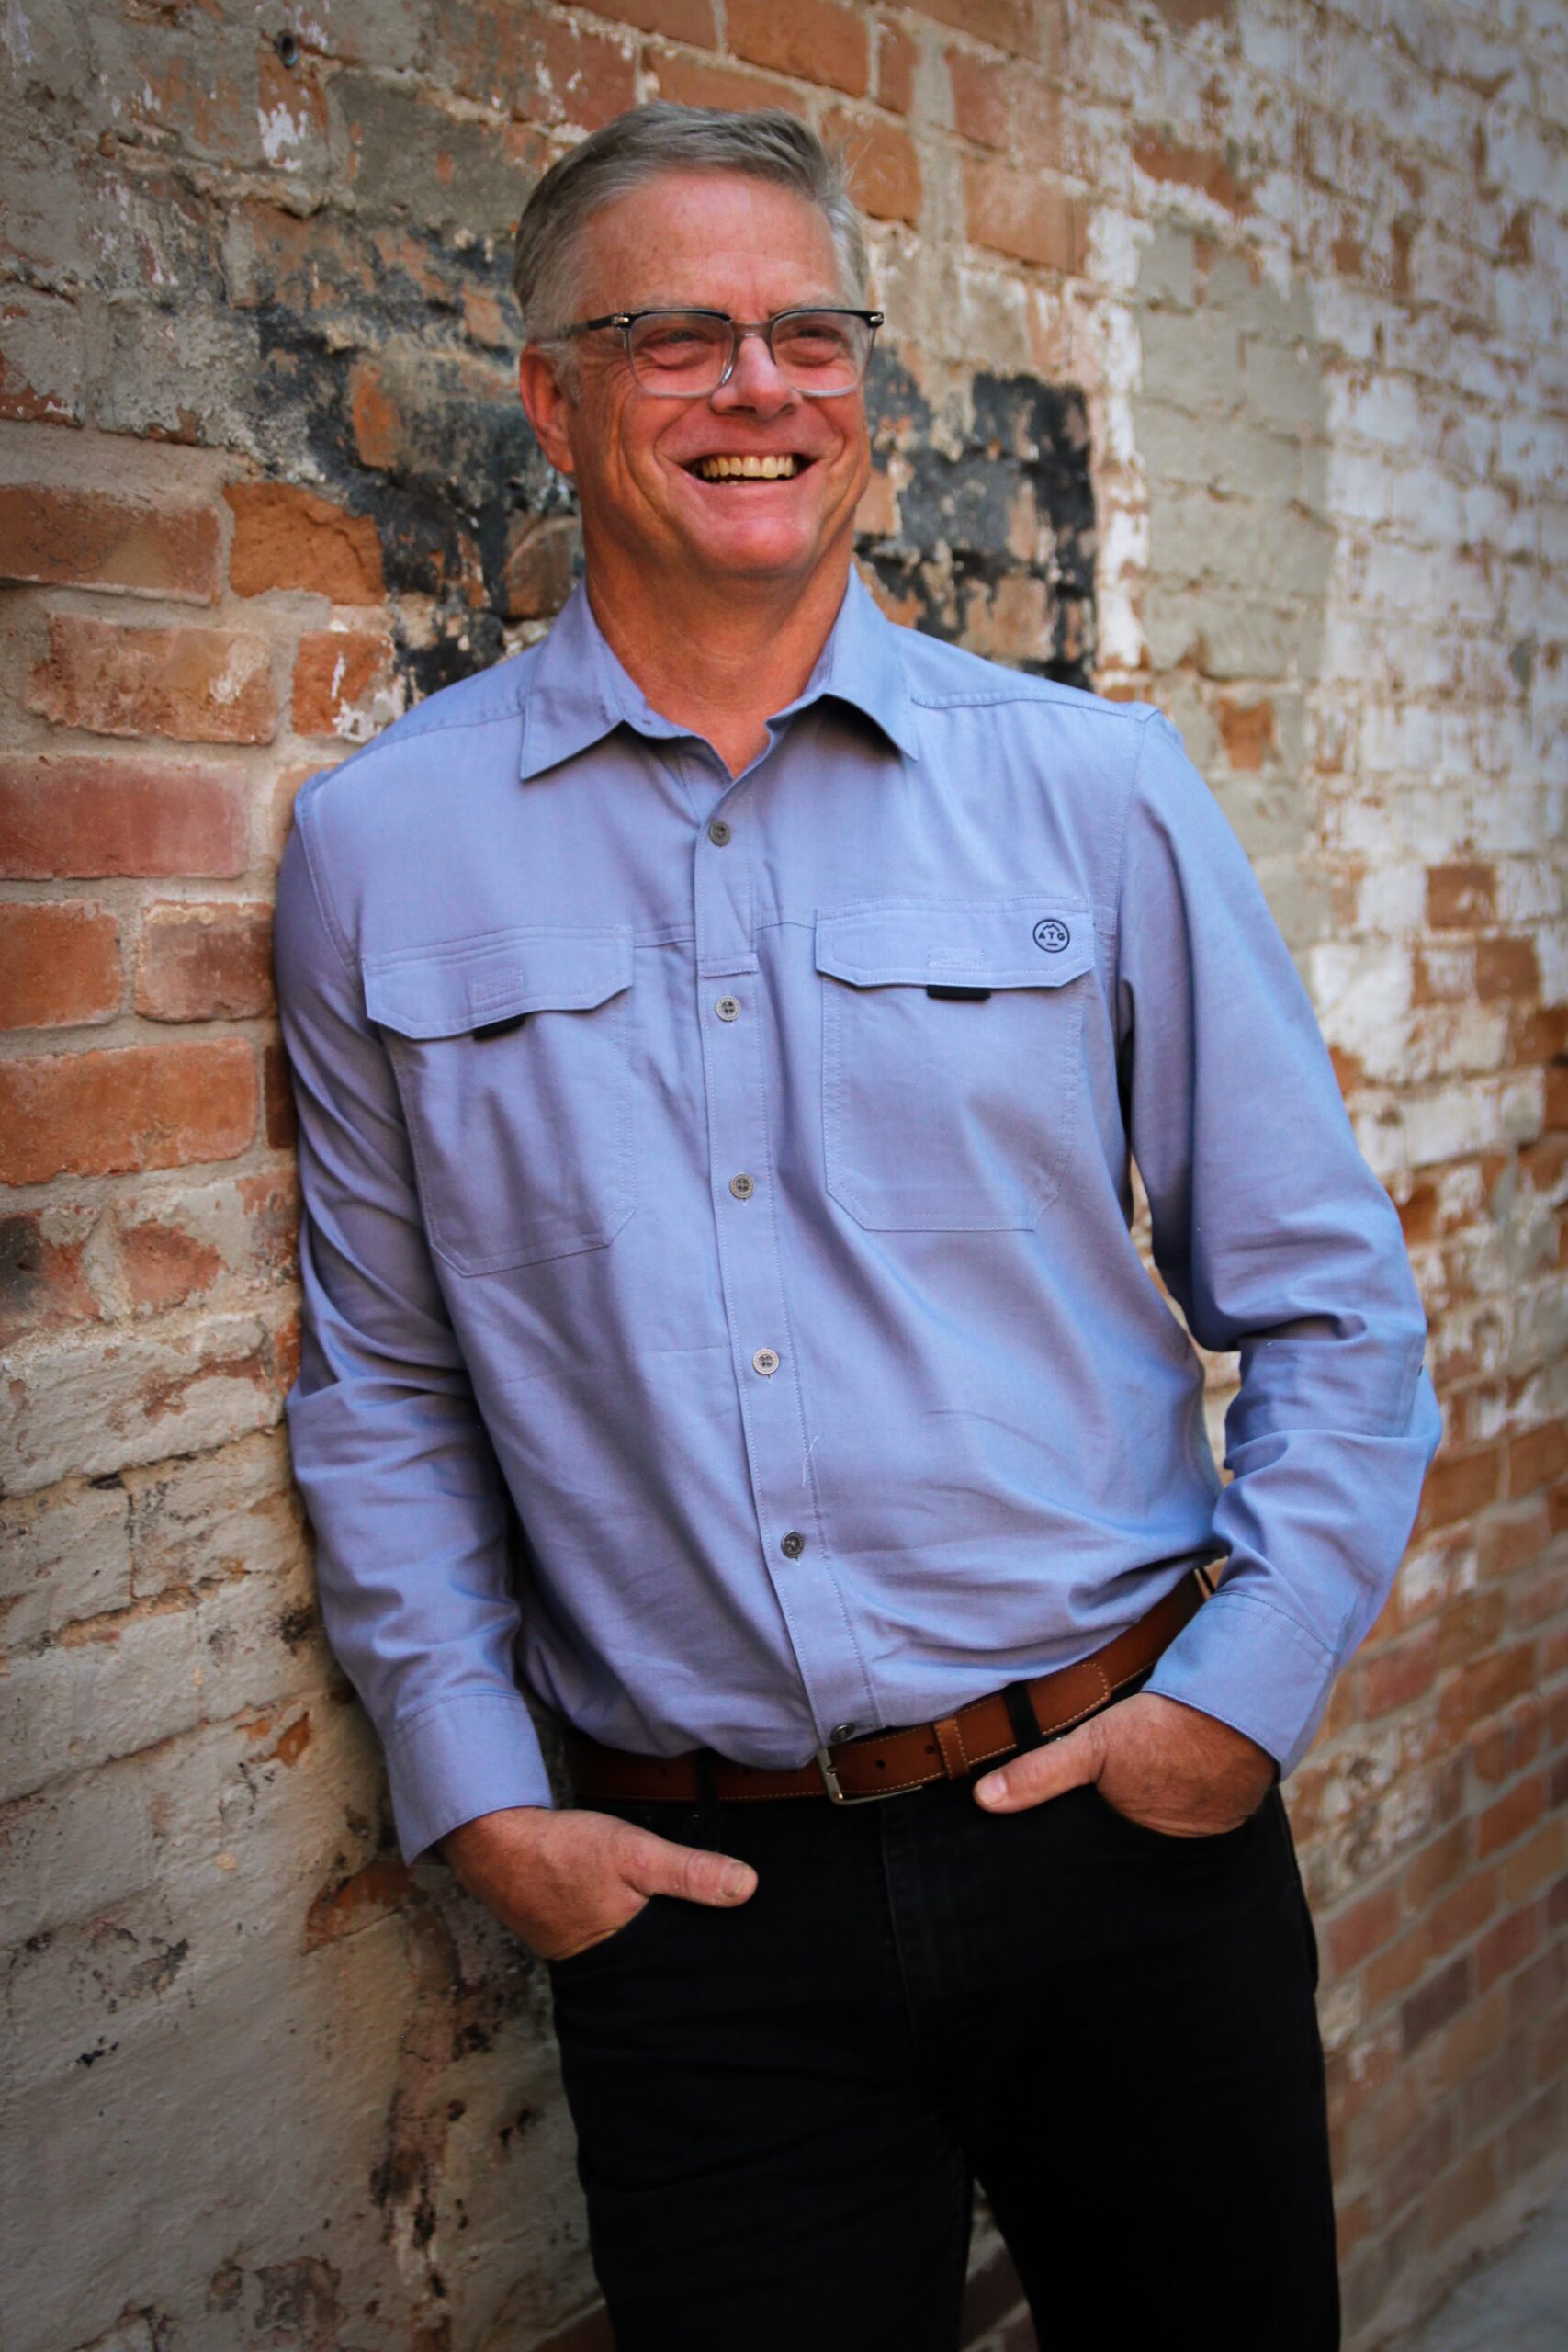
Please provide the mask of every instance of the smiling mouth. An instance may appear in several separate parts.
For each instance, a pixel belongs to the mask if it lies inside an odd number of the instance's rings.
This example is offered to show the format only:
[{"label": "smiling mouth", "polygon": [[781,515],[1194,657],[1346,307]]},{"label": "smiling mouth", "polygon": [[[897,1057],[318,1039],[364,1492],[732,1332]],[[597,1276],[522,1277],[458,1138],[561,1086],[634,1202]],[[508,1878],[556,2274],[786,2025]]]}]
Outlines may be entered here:
[{"label": "smiling mouth", "polygon": [[774,455],[714,455],[696,459],[687,469],[706,482],[728,482],[789,480],[803,472],[812,460],[795,452]]}]

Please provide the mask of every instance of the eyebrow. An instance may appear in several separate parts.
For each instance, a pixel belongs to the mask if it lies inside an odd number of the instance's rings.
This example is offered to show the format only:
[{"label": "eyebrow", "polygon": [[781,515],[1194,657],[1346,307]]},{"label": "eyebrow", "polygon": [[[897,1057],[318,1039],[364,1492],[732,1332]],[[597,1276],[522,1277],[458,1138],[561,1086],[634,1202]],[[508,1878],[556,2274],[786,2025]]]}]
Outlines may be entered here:
[{"label": "eyebrow", "polygon": [[[735,316],[720,303],[658,294],[653,294],[616,307],[630,311],[655,310],[694,310],[719,312],[726,316]],[[799,309],[833,309],[852,307],[841,294],[829,295],[807,294],[780,304],[764,315],[773,316],[784,311]]]}]

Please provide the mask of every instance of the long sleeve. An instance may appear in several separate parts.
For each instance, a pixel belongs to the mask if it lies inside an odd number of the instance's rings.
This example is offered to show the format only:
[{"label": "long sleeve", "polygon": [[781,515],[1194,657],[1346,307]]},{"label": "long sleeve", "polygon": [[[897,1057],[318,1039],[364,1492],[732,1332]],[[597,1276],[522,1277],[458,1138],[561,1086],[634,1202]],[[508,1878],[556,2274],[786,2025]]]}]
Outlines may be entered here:
[{"label": "long sleeve", "polygon": [[509,1575],[509,1505],[425,1241],[397,1087],[380,1037],[366,1018],[357,974],[339,943],[312,867],[309,793],[303,797],[280,876],[276,956],[282,1020],[299,1119],[304,1329],[301,1371],[286,1406],[295,1468],[317,1535],[319,1582],[326,1633],[386,1747],[399,1839],[409,1860],[463,1820],[502,1806],[551,1802],[536,1732],[512,1664],[519,1619]]},{"label": "long sleeve", "polygon": [[1338,1671],[1370,1628],[1392,1586],[1441,1425],[1422,1358],[1426,1325],[1393,1208],[1358,1151],[1310,1003],[1243,852],[1168,721],[1148,721],[1123,839],[1117,1007],[1121,1074],[1133,1149],[1150,1201],[1155,1261],[1200,1343],[1240,1354],[1240,1386],[1225,1419],[1225,1466],[1233,1476],[1215,1503],[1214,1533],[1230,1554],[1223,1587],[1163,1658],[1148,1688],[1220,1718],[1256,1739],[1289,1771],[1308,1746]]}]

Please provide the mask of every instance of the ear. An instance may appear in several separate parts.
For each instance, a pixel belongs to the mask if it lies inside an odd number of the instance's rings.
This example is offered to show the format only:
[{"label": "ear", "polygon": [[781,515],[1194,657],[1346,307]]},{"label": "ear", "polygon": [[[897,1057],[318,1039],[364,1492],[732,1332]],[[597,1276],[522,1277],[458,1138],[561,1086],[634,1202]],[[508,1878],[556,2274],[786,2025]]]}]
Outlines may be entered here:
[{"label": "ear", "polygon": [[570,475],[575,471],[569,428],[574,408],[560,380],[558,361],[543,347],[531,345],[524,349],[519,358],[519,386],[521,401],[540,447],[550,463],[562,474]]}]

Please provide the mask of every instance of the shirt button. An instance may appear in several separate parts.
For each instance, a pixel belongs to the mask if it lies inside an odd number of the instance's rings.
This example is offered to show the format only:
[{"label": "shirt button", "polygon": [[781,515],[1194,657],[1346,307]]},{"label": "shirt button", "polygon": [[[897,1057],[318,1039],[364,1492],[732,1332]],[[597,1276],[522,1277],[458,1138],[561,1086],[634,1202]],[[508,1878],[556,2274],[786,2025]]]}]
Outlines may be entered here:
[{"label": "shirt button", "polygon": [[749,1174],[742,1172],[735,1175],[729,1181],[729,1191],[738,1201],[745,1201],[750,1198],[755,1189],[754,1182]]},{"label": "shirt button", "polygon": [[732,995],[724,995],[716,1001],[715,1010],[717,1016],[723,1022],[731,1023],[736,1020],[740,1010],[739,1001]]},{"label": "shirt button", "polygon": [[755,1351],[751,1360],[754,1371],[765,1377],[773,1375],[779,1368],[780,1357],[772,1348],[763,1347]]},{"label": "shirt button", "polygon": [[859,1726],[853,1722],[846,1722],[834,1726],[829,1734],[829,1742],[835,1743],[851,1739],[856,1735]]},{"label": "shirt button", "polygon": [[716,818],[708,823],[707,831],[709,840],[716,846],[722,847],[728,844],[732,837],[732,830],[728,823],[721,818]]},{"label": "shirt button", "polygon": [[804,1551],[806,1543],[804,1536],[797,1532],[792,1532],[785,1534],[782,1539],[780,1548],[784,1555],[791,1559],[798,1558]]}]

